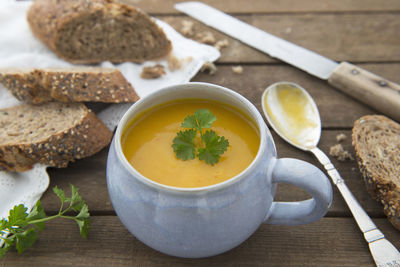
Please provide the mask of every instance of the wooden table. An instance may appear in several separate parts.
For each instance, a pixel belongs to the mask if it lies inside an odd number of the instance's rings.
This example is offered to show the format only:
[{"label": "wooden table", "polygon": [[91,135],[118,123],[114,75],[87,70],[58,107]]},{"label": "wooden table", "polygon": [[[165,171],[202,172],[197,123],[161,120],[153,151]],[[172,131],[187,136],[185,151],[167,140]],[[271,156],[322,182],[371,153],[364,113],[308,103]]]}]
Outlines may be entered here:
[{"label": "wooden table", "polygon": [[[255,234],[237,248],[218,256],[204,259],[181,259],[161,254],[141,243],[124,228],[111,206],[106,186],[105,167],[108,147],[93,157],[78,161],[65,169],[49,169],[51,180],[50,189],[56,185],[68,191],[69,183],[76,185],[88,203],[92,219],[92,226],[87,239],[81,238],[74,222],[60,220],[48,223],[33,248],[20,255],[13,251],[8,253],[0,262],[0,266],[127,266],[178,266],[183,265],[210,266],[374,266],[368,247],[339,192],[335,188],[333,205],[327,215],[318,222],[301,226],[282,226],[262,225]],[[314,0],[294,1],[257,0],[215,1],[207,0],[209,4],[255,26],[326,56],[337,61],[349,61],[400,84],[400,0],[336,0]],[[232,89],[247,97],[261,111],[260,96],[267,86],[278,81],[292,81],[305,87],[315,100],[320,110],[323,128],[320,148],[328,154],[330,147],[337,143],[336,137],[340,132],[348,136],[343,143],[344,148],[354,153],[351,143],[351,130],[354,120],[364,115],[377,112],[329,86],[324,82],[290,66],[276,60],[195,21],[195,32],[211,31],[218,40],[229,39],[229,46],[223,49],[221,58],[216,62],[218,69],[215,75],[200,73],[192,80],[218,84]],[[385,218],[381,206],[367,194],[355,161],[340,162],[331,157],[332,161],[358,200],[386,236],[396,247],[400,249],[400,233]],[[154,0],[150,1],[126,0],[135,4],[152,15],[169,23],[179,31],[182,27],[182,21],[191,19],[173,9],[174,0]],[[292,147],[272,132],[280,157],[292,157],[302,159],[323,168],[311,155]],[[276,200],[299,200],[307,198],[307,194],[288,185],[281,185]],[[59,202],[49,188],[42,198],[45,210],[52,215],[58,211]],[[244,70],[242,75],[233,73],[232,66],[241,65]]]}]

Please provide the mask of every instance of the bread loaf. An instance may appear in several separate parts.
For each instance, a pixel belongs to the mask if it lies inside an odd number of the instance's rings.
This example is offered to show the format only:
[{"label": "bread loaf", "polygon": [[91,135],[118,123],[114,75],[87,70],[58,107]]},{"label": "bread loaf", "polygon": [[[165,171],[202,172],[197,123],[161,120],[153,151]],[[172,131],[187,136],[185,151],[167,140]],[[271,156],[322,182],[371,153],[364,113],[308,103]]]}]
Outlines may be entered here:
[{"label": "bread loaf", "polygon": [[384,116],[376,115],[368,115],[361,118],[355,122],[352,132],[352,139],[359,167],[364,179],[368,192],[377,200],[383,204],[385,213],[389,220],[396,228],[400,230],[400,125]]},{"label": "bread loaf", "polygon": [[42,163],[50,166],[59,167],[66,167],[69,162],[92,155],[108,145],[112,137],[112,133],[84,104],[76,103],[49,102],[41,105],[30,105],[26,104],[5,109],[0,109],[0,158],[0,170],[15,171],[24,171],[30,169],[34,163]]},{"label": "bread loaf", "polygon": [[139,98],[131,85],[117,69],[105,68],[76,67],[72,69],[0,69],[0,82],[18,99],[25,102],[36,104],[50,101],[73,102],[104,102],[109,103],[136,102]]},{"label": "bread loaf", "polygon": [[149,16],[140,10],[113,0],[35,0],[28,11],[27,19],[31,29],[35,35],[39,39],[60,57],[70,62],[86,64],[107,61],[117,63],[129,61],[138,62],[160,58],[167,55],[171,49],[171,43],[163,32]]}]

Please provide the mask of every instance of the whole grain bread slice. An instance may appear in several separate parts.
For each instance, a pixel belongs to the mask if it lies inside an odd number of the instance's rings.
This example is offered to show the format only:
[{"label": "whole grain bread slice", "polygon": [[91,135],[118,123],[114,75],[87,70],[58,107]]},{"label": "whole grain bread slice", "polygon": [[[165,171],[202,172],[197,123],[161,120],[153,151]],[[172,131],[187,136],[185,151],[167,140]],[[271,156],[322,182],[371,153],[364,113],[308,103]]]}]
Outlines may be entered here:
[{"label": "whole grain bread slice", "polygon": [[142,11],[132,6],[123,4],[115,0],[35,0],[28,11],[27,19],[33,34],[60,57],[70,62],[86,64],[108,61],[116,63],[127,62],[142,62],[163,57],[170,52],[172,45],[161,28],[156,24],[154,20]]},{"label": "whole grain bread slice", "polygon": [[102,102],[109,103],[134,102],[140,99],[131,85],[124,77],[118,69],[93,67],[75,67],[73,68],[30,69],[28,68],[22,69],[14,68],[0,69],[0,82],[18,99],[25,102],[35,104],[51,101],[72,102]]},{"label": "whole grain bread slice", "polygon": [[367,115],[355,121],[352,133],[352,140],[360,170],[364,179],[367,190],[375,199],[383,204],[385,213],[389,220],[396,228],[400,230],[400,125],[387,117],[379,115]]},{"label": "whole grain bread slice", "polygon": [[0,109],[0,158],[0,170],[13,171],[24,171],[30,169],[34,163],[42,163],[49,166],[60,167],[66,167],[68,163],[81,158],[87,157],[99,151],[109,143],[113,134],[84,104],[75,103],[50,102],[38,105],[33,105],[25,104],[5,109]]}]

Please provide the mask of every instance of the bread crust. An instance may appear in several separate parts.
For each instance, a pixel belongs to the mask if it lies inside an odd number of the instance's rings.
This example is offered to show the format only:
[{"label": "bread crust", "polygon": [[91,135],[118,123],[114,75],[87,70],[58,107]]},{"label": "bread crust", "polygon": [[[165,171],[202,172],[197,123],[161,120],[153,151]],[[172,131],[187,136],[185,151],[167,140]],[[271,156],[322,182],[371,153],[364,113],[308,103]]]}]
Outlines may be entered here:
[{"label": "bread crust", "polygon": [[400,230],[400,136],[400,125],[384,116],[378,115],[367,115],[355,121],[352,133],[352,140],[359,168],[364,180],[367,190],[373,198],[383,204],[385,214],[394,227]]},{"label": "bread crust", "polygon": [[139,98],[132,86],[124,77],[118,69],[98,68],[81,68],[79,69],[0,69],[0,82],[18,99],[27,103],[37,104],[50,101],[73,102],[102,102],[109,103],[136,102]]},{"label": "bread crust", "polygon": [[[129,61],[134,62],[141,63],[147,60],[157,59],[165,56],[172,50],[172,45],[161,28],[146,14],[142,11],[134,7],[111,0],[35,0],[28,11],[27,20],[34,35],[60,57],[70,62],[78,64],[91,64],[109,60],[114,63],[120,63]],[[125,17],[127,20],[136,21],[146,24],[147,30],[157,37],[159,47],[143,57],[127,57],[122,55],[117,58],[104,55],[96,58],[92,57],[88,58],[83,56],[73,58],[65,54],[58,45],[60,40],[63,36],[63,31],[67,28],[69,23],[89,16],[99,17],[104,15],[109,16],[111,21],[119,16]],[[124,36],[118,38],[129,38],[129,34]],[[92,44],[82,44],[87,46]],[[109,41],[106,38],[105,42]]]},{"label": "bread crust", "polygon": [[[109,144],[111,140],[112,133],[96,116],[92,111],[88,109],[82,104],[75,105],[81,105],[85,111],[85,115],[71,127],[37,142],[25,143],[4,144],[0,145],[0,170],[21,172],[30,169],[36,163],[42,163],[48,166],[63,168],[61,167],[67,167],[68,163],[78,159],[90,156],[96,153]],[[2,112],[5,112],[10,109],[3,109]],[[65,104],[59,103],[61,107]],[[18,106],[12,108],[21,108]]]}]

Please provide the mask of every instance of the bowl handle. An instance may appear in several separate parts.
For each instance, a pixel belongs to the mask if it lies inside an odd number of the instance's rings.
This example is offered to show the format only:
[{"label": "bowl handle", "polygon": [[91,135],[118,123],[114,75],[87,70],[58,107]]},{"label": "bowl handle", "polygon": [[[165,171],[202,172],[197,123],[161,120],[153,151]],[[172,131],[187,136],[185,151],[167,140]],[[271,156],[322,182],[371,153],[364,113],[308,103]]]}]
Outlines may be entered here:
[{"label": "bowl handle", "polygon": [[308,192],[313,197],[307,200],[292,202],[273,202],[264,222],[269,224],[290,225],[298,225],[310,223],[318,220],[326,214],[332,202],[332,188],[328,177],[319,169],[313,165],[304,161],[290,158],[277,159],[272,171],[272,183],[285,183],[292,184],[301,188]]}]

